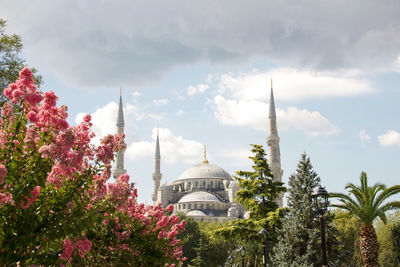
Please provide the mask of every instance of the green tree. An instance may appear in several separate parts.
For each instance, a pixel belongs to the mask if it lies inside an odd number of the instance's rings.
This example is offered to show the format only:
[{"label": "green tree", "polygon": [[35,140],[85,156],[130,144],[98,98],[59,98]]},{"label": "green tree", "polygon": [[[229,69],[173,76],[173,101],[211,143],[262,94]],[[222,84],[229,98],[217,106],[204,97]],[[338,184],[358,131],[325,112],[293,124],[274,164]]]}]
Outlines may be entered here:
[{"label": "green tree", "polygon": [[341,255],[343,256],[341,262],[341,266],[352,267],[357,267],[362,265],[359,247],[359,221],[353,216],[349,212],[338,209],[336,209],[332,212],[334,215],[333,225],[338,232],[338,236],[339,248]]},{"label": "green tree", "polygon": [[277,245],[274,249],[273,266],[311,266],[316,262],[320,252],[319,240],[320,238],[318,224],[318,214],[315,210],[311,197],[312,192],[320,183],[320,179],[315,171],[314,171],[309,158],[304,152],[297,166],[296,173],[290,176],[287,200],[289,211],[283,220],[282,227],[278,232],[279,236]]},{"label": "green tree", "polygon": [[395,236],[392,235],[392,232],[396,225],[400,223],[400,212],[391,213],[387,216],[388,221],[386,224],[381,221],[377,222],[375,228],[376,226],[376,230],[379,246],[379,265],[387,267],[394,267],[398,266],[396,262],[397,255],[395,247],[393,243]]},{"label": "green tree", "polygon": [[189,266],[197,266],[201,267],[216,266],[223,266],[227,257],[228,257],[231,251],[235,249],[236,243],[226,239],[214,235],[215,231],[224,226],[224,224],[218,222],[214,223],[200,222],[199,224],[201,231],[201,235],[198,246],[196,248],[197,256],[190,262]]},{"label": "green tree", "polygon": [[[3,90],[11,83],[15,82],[18,78],[19,72],[26,64],[25,60],[20,56],[23,46],[20,36],[15,34],[10,35],[6,34],[6,21],[0,18],[0,105],[6,100],[3,94]],[[36,85],[40,85],[41,81],[41,75],[34,75]],[[31,69],[33,73],[37,72],[33,69]]]},{"label": "green tree", "polygon": [[386,214],[388,211],[400,208],[400,201],[395,201],[385,202],[388,198],[400,192],[400,185],[393,186],[388,188],[385,185],[377,183],[371,187],[368,184],[367,174],[362,171],[360,179],[361,185],[357,186],[351,183],[347,184],[345,188],[349,190],[349,195],[341,193],[331,193],[331,197],[336,198],[341,202],[333,204],[330,206],[346,210],[359,219],[360,223],[360,247],[363,263],[365,267],[374,267],[379,266],[378,259],[378,242],[376,232],[373,223],[375,219],[379,217],[385,224],[387,220]]},{"label": "green tree", "polygon": [[400,267],[400,222],[397,222],[392,228],[391,234],[392,238],[392,245],[394,250],[396,262]]},{"label": "green tree", "polygon": [[[227,239],[233,239],[240,240],[243,244],[246,242],[257,242],[261,248],[261,241],[258,232],[262,227],[269,231],[269,238],[270,252],[273,245],[276,241],[276,230],[280,225],[280,221],[284,213],[284,209],[278,207],[274,200],[286,190],[281,182],[273,181],[273,176],[267,162],[266,155],[262,145],[252,144],[251,152],[254,153],[254,157],[249,157],[253,162],[252,171],[237,171],[234,177],[239,183],[239,185],[242,189],[238,191],[236,201],[244,207],[249,213],[249,218],[245,219],[238,219],[233,221],[227,226],[216,231],[216,235],[222,236]],[[247,256],[252,260],[256,257],[248,251]]]},{"label": "green tree", "polygon": [[183,255],[187,260],[183,264],[183,266],[187,266],[193,259],[197,257],[197,250],[200,244],[200,241],[202,237],[202,234],[198,223],[192,218],[180,213],[178,215],[180,219],[186,221],[185,230],[184,232],[180,232],[177,236],[178,239],[181,240]]}]

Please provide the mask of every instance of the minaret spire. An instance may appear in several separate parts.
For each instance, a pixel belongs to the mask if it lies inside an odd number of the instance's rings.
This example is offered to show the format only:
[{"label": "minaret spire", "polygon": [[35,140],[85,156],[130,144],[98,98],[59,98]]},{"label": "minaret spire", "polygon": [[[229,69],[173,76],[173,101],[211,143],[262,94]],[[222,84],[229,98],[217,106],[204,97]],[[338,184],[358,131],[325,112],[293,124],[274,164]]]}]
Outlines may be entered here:
[{"label": "minaret spire", "polygon": [[[116,158],[115,163],[116,161],[116,165],[114,169],[113,174],[114,179],[116,179],[122,174],[128,173],[127,172],[124,168],[124,155],[125,149],[122,150],[117,152]],[[120,86],[120,95],[118,111],[117,116],[117,124],[116,122],[118,136],[119,135],[123,135],[124,133],[124,124],[125,126],[124,119],[123,111],[122,96],[122,89]]]},{"label": "minaret spire", "polygon": [[156,147],[155,150],[155,170],[152,176],[153,177],[154,185],[154,191],[152,195],[152,199],[154,203],[155,202],[157,201],[157,192],[162,178],[162,174],[160,171],[160,162],[161,158],[160,154],[159,135],[159,130],[157,129]]},{"label": "minaret spire", "polygon": [[[269,130],[269,135],[267,139],[268,150],[269,150],[268,158],[271,171],[274,177],[272,180],[282,182],[283,171],[281,168],[280,150],[279,143],[280,139],[278,135],[276,119],[276,113],[274,99],[273,89],[272,82],[271,78],[271,88],[270,93],[269,112],[268,118]],[[283,194],[275,200],[279,207],[283,207]]]},{"label": "minaret spire", "polygon": [[202,163],[204,164],[208,164],[209,162],[207,159],[206,145],[204,145],[203,159]]}]

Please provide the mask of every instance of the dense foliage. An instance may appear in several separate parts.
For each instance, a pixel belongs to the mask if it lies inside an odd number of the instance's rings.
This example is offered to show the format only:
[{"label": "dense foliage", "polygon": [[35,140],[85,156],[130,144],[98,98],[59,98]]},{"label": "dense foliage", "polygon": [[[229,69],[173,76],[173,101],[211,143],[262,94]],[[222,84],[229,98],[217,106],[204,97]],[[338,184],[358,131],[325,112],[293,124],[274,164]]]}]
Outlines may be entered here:
[{"label": "dense foliage", "polygon": [[137,203],[137,193],[127,174],[122,175],[113,183],[107,183],[111,170],[111,162],[116,151],[125,148],[123,136],[109,135],[103,138],[99,146],[92,145],[91,119],[88,114],[78,126],[70,126],[66,120],[68,114],[65,106],[56,107],[57,98],[52,91],[43,93],[36,87],[31,72],[27,67],[21,71],[17,81],[4,90],[4,94],[9,100],[2,106],[0,125],[0,264],[41,265],[69,264],[78,266],[99,265],[124,265],[129,262],[129,266],[148,266],[175,265],[183,260],[180,242],[175,236],[184,229],[185,221],[180,222],[177,216],[171,215],[172,205],[165,210],[160,206],[148,206]]},{"label": "dense foliage", "polygon": [[387,215],[388,221],[386,224],[379,220],[376,224],[376,230],[379,246],[379,255],[378,259],[381,266],[390,267],[397,267],[400,262],[396,261],[398,260],[400,250],[396,243],[399,242],[400,236],[400,232],[395,232],[399,230],[400,222],[400,212],[396,211]]},{"label": "dense foliage", "polygon": [[352,216],[349,212],[343,211],[339,209],[336,209],[331,212],[334,214],[333,227],[337,230],[338,234],[337,236],[339,245],[339,250],[342,256],[340,266],[347,267],[355,267],[362,266],[360,251],[359,246],[359,222],[356,217]]}]

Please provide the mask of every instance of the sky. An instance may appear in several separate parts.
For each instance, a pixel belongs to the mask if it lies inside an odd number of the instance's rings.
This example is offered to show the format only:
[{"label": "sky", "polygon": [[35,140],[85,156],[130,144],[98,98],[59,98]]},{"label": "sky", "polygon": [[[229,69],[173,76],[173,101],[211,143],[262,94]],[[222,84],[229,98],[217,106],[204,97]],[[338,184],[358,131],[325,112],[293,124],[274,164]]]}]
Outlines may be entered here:
[{"label": "sky", "polygon": [[273,82],[284,183],[294,173],[301,154],[306,152],[326,189],[331,192],[344,192],[345,185],[350,182],[358,184],[361,171],[367,171],[370,184],[379,182],[390,186],[399,184],[400,126],[400,2],[363,0],[346,1],[226,0],[179,1],[77,0],[64,1],[54,0],[21,1],[0,0],[0,18],[7,20],[7,32],[20,34],[24,45],[23,56],[29,65],[38,69],[43,78],[42,91],[53,90],[59,97],[59,103],[69,106],[69,122],[76,125],[87,113],[92,115],[97,143],[103,135],[115,132],[115,127],[120,87],[123,91],[126,141],[125,166],[139,192],[139,201],[150,203],[153,188],[154,154],[157,128],[160,136],[162,183],[175,181],[183,171],[202,160],[203,146],[207,145],[207,156],[210,162],[220,166],[232,174],[239,170],[250,170],[250,144],[266,144],[270,78]]}]

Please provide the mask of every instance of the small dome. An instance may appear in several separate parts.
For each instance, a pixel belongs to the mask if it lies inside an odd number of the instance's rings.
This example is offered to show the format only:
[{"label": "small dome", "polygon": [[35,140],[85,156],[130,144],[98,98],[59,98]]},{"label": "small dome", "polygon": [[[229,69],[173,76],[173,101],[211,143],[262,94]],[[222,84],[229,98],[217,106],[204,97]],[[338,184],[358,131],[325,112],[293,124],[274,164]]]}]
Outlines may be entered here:
[{"label": "small dome", "polygon": [[249,219],[250,217],[250,211],[247,211],[245,212],[243,217],[245,218],[243,219]]},{"label": "small dome", "polygon": [[230,217],[238,217],[238,209],[235,207],[230,207],[227,212],[229,218]]},{"label": "small dome", "polygon": [[173,188],[173,186],[166,183],[162,184],[161,186],[159,186],[158,190],[172,190]]},{"label": "small dome", "polygon": [[181,174],[177,180],[195,179],[197,178],[204,179],[210,179],[208,178],[217,179],[232,180],[231,175],[226,171],[222,168],[216,165],[203,162],[203,163],[193,166],[186,170]]},{"label": "small dome", "polygon": [[199,192],[194,192],[186,195],[181,198],[178,203],[195,202],[201,201],[204,202],[204,201],[211,202],[221,202],[216,196],[210,193],[202,191],[197,191]]},{"label": "small dome", "polygon": [[185,215],[190,216],[205,216],[207,215],[203,212],[199,210],[192,210],[190,211]]},{"label": "small dome", "polygon": [[239,187],[239,182],[235,180],[234,180],[232,181],[231,181],[228,188],[234,188]]}]

